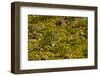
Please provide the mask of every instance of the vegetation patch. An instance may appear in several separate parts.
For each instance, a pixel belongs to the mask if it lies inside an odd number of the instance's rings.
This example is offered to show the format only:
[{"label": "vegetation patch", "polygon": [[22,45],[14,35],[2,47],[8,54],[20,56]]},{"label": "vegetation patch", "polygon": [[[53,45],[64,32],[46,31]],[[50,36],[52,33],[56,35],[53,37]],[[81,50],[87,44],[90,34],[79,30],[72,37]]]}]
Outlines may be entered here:
[{"label": "vegetation patch", "polygon": [[64,59],[74,59],[87,58],[88,54],[88,18],[86,17],[78,17],[62,16],[50,16],[34,15],[28,15],[28,60],[47,60]]}]

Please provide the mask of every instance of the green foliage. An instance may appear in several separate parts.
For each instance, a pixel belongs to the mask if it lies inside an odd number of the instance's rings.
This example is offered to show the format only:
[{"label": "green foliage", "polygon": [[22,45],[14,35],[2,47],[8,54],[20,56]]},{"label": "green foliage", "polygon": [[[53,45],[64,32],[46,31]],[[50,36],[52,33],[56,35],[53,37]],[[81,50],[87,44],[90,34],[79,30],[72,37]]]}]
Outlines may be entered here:
[{"label": "green foliage", "polygon": [[32,15],[28,15],[28,60],[44,60],[61,59],[68,59],[83,58],[87,58],[88,51],[87,47],[88,49],[88,42],[87,44],[88,40],[88,31],[87,33],[88,29],[87,27],[88,23],[88,19],[85,17],[75,17],[59,16],[46,16]]}]

